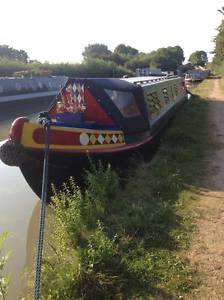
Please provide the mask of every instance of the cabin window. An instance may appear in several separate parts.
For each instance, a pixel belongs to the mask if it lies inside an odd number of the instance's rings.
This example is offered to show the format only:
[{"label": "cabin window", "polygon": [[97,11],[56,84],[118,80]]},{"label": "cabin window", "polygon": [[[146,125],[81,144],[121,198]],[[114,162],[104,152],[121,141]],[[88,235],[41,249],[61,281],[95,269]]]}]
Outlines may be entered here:
[{"label": "cabin window", "polygon": [[113,90],[105,89],[105,91],[116,106],[124,117],[128,118],[131,117],[135,117],[140,115],[140,112],[137,106],[136,101],[134,95],[130,92],[126,92]]}]

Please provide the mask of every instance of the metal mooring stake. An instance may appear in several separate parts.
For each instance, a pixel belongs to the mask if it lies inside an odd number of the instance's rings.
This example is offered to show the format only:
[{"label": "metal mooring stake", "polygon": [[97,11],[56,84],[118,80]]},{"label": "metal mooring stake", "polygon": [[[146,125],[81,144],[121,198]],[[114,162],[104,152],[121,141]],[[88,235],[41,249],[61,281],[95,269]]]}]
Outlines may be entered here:
[{"label": "metal mooring stake", "polygon": [[40,300],[41,282],[41,272],[42,256],[44,237],[45,218],[46,208],[47,195],[48,187],[48,168],[49,154],[50,132],[50,123],[47,119],[44,123],[45,133],[45,145],[44,158],[43,173],[42,182],[41,203],[40,217],[39,230],[39,234],[38,245],[36,263],[35,279],[34,290],[34,300]]}]

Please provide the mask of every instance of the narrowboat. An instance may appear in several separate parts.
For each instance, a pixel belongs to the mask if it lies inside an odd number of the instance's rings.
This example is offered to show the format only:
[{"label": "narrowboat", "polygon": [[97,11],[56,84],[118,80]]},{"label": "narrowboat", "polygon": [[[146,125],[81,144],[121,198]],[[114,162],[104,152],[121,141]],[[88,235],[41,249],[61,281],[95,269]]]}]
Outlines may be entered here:
[{"label": "narrowboat", "polygon": [[208,70],[194,69],[189,71],[187,72],[189,73],[185,74],[185,82],[189,83],[190,82],[200,82],[207,78],[209,76],[209,72]]},{"label": "narrowboat", "polygon": [[56,183],[60,177],[60,182],[80,171],[80,169],[90,158],[110,162],[124,159],[134,152],[144,149],[165,126],[169,120],[186,99],[187,92],[182,77],[159,77],[125,78],[120,79],[110,78],[69,78],[47,111],[41,113],[37,122],[33,122],[25,117],[18,118],[12,123],[8,140],[0,147],[0,157],[3,162],[9,165],[19,166],[23,174],[28,181],[33,181],[32,188],[39,194],[41,183],[37,178],[41,178],[43,156],[46,145],[45,135],[47,123],[50,131],[49,144],[49,158],[50,182]]}]

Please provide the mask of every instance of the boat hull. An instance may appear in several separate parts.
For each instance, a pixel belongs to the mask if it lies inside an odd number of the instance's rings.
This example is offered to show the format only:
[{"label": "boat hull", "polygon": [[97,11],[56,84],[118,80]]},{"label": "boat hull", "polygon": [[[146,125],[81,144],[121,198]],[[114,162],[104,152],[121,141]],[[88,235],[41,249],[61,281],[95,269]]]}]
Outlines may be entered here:
[{"label": "boat hull", "polygon": [[[91,154],[91,156],[87,153],[75,155],[70,153],[66,155],[56,152],[50,152],[48,170],[48,197],[47,195],[48,202],[53,194],[52,185],[57,190],[61,190],[64,183],[68,182],[70,177],[74,178],[76,183],[80,186],[85,186],[85,177],[86,171],[98,166],[100,164],[106,167],[109,164],[116,170],[121,177],[125,176],[127,171],[130,167],[130,164],[137,159],[140,160],[150,159],[154,153],[159,138],[159,134],[157,136],[148,140],[149,141],[136,148],[114,153],[99,153]],[[43,153],[34,151],[29,151],[27,158],[19,167],[26,180],[32,189],[40,198],[41,196],[43,169]]]}]

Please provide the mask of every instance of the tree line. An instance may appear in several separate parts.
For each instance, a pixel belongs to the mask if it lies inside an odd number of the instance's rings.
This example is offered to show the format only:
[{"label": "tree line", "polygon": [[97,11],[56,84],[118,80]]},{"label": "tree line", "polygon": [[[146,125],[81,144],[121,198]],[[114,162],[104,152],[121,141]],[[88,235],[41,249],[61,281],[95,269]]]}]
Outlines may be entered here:
[{"label": "tree line", "polygon": [[[222,20],[221,23],[216,30],[217,32],[217,33],[213,40],[215,44],[215,45],[213,53],[214,55],[212,63],[214,69],[223,75],[224,75],[224,20]],[[217,11],[222,14],[224,17],[224,7],[222,7],[222,8]]]},{"label": "tree line", "polygon": [[[77,77],[120,77],[124,75],[133,76],[137,68],[158,68],[164,71],[176,71],[181,66],[182,66],[185,59],[183,50],[179,45],[160,48],[149,53],[140,52],[139,50],[128,45],[120,44],[111,52],[107,45],[96,43],[94,44],[90,44],[84,48],[83,54],[83,62],[74,64],[64,63],[55,64],[45,63],[41,63],[36,60],[30,60],[28,54],[23,50],[17,50],[7,45],[0,45],[0,76],[11,76],[16,72],[23,72],[28,75],[41,75],[44,71],[48,70],[49,74],[54,75],[63,75]],[[201,50],[200,51],[196,51],[190,55],[189,62],[193,64],[205,65],[208,62],[207,53]]]}]

